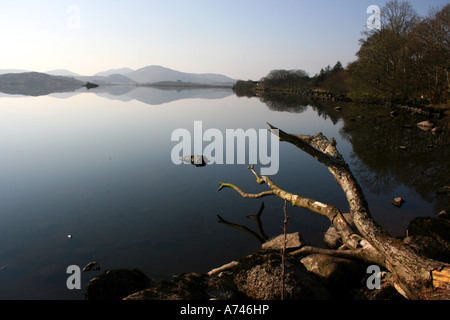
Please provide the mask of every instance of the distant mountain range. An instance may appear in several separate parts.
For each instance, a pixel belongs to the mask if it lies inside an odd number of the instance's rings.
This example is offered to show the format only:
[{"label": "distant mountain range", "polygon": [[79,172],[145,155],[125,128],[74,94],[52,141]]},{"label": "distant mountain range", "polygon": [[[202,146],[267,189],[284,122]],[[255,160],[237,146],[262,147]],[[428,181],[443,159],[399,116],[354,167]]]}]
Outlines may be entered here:
[{"label": "distant mountain range", "polygon": [[152,65],[135,70],[128,68],[110,69],[91,76],[80,75],[69,70],[62,69],[52,70],[44,73],[15,69],[0,69],[0,92],[11,94],[40,95],[55,92],[73,91],[79,89],[84,84],[88,82],[103,86],[104,85],[151,86],[172,88],[177,87],[186,89],[191,88],[230,87],[237,81],[222,74],[205,73],[207,74],[186,73],[159,66]]},{"label": "distant mountain range", "polygon": [[[49,75],[58,76],[72,77],[78,80],[86,82],[94,82],[101,85],[108,84],[121,84],[119,85],[141,84],[150,85],[154,83],[169,82],[187,83],[208,85],[231,86],[236,82],[236,80],[221,74],[205,73],[206,74],[188,73],[174,70],[161,66],[151,65],[135,70],[128,68],[110,69],[96,74],[92,76],[81,75],[65,69],[52,70],[44,73]],[[0,75],[10,73],[26,73],[30,70],[7,69],[0,69]]]}]

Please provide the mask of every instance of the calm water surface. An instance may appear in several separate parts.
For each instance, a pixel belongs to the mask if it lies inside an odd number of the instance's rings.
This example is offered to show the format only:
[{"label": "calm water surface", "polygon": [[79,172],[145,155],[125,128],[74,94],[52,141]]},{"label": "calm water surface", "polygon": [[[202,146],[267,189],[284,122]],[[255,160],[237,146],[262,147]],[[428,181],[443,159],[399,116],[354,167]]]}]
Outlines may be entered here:
[{"label": "calm water surface", "polygon": [[[192,90],[176,91],[145,88],[114,88],[114,90],[31,97],[1,95],[0,104],[0,299],[84,299],[84,289],[87,282],[104,270],[118,268],[138,268],[154,278],[166,278],[182,272],[205,272],[257,250],[261,245],[251,235],[218,223],[217,214],[229,221],[247,226],[256,231],[256,224],[245,216],[256,213],[264,200],[265,206],[262,220],[267,236],[275,236],[283,232],[283,201],[277,198],[243,199],[230,188],[217,192],[219,182],[233,182],[249,192],[262,192],[266,187],[258,185],[246,165],[212,165],[197,167],[188,164],[177,166],[171,162],[170,153],[176,142],[170,141],[174,129],[184,128],[193,133],[194,120],[202,120],[204,129],[266,129],[268,122],[288,132],[306,134],[322,132],[329,138],[335,137],[340,151],[361,183],[375,219],[393,235],[402,235],[409,221],[416,216],[435,215],[448,204],[435,197],[428,182],[416,183],[409,178],[418,175],[417,166],[409,168],[398,162],[405,157],[387,146],[400,143],[397,131],[388,133],[383,128],[389,117],[358,118],[356,110],[351,121],[327,106],[287,106],[275,103],[265,103],[257,98],[238,98],[230,90]],[[290,144],[280,143],[280,172],[272,177],[277,184],[292,192],[336,205],[343,211],[347,211],[346,199],[326,168]],[[288,207],[290,232],[299,231],[307,243],[321,246],[323,233],[330,226],[326,219],[299,208]],[[426,157],[439,158],[443,148],[448,142],[445,137],[434,149],[422,147],[426,153],[419,171],[431,178],[448,174],[448,167],[439,162],[428,161]],[[83,267],[91,261],[97,261],[103,270],[82,273],[82,290],[68,290],[66,286],[66,268],[71,265]],[[408,131],[402,130],[403,143],[411,135],[419,135],[423,145],[429,145],[428,133],[414,127]],[[407,200],[402,208],[393,207],[387,199],[400,195]],[[384,134],[377,136],[377,125]],[[362,140],[373,136],[375,140]],[[370,128],[361,133],[360,128]]]}]

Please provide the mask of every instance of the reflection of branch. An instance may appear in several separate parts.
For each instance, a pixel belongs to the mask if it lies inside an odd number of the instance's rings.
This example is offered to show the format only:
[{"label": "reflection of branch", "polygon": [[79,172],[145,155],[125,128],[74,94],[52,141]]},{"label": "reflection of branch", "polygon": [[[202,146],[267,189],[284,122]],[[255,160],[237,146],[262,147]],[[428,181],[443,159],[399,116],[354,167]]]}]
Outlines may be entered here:
[{"label": "reflection of branch", "polygon": [[246,217],[249,218],[253,218],[256,222],[258,227],[259,233],[260,234],[257,233],[245,226],[236,224],[228,221],[222,218],[221,216],[217,215],[218,219],[219,217],[219,222],[239,230],[242,230],[250,234],[256,238],[259,242],[264,243],[268,240],[268,238],[265,234],[262,225],[260,217],[263,211],[264,207],[264,203],[263,202],[257,214],[258,215],[250,215]]},{"label": "reflection of branch", "polygon": [[266,242],[268,238],[263,229],[261,218],[260,218],[264,209],[264,202],[262,202],[261,206],[257,214],[258,215],[251,215],[247,216],[247,218],[251,218],[255,220],[256,221],[259,233],[263,239],[265,239]]},{"label": "reflection of branch", "polygon": [[357,245],[356,233],[345,219],[339,209],[332,205],[324,204],[318,201],[290,193],[277,186],[269,177],[265,176],[260,177],[254,169],[252,164],[249,168],[257,179],[257,184],[267,184],[271,190],[259,193],[260,194],[250,194],[243,191],[236,186],[230,183],[220,183],[219,191],[220,190],[225,187],[231,188],[238,192],[243,198],[257,198],[270,195],[275,195],[284,200],[291,202],[293,206],[301,207],[325,216],[334,224],[341,235],[343,235],[343,239],[346,239],[346,244],[355,249]]}]

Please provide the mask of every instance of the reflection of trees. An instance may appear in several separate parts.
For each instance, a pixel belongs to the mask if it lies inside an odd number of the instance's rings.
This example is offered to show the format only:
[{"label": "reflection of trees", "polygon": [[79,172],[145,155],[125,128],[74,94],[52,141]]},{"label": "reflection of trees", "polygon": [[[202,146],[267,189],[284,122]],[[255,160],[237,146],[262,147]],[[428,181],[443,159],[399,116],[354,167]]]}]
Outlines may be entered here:
[{"label": "reflection of trees", "polygon": [[260,100],[267,105],[270,110],[277,111],[284,111],[294,113],[301,113],[305,111],[310,103],[309,99],[306,97],[301,95],[285,94],[268,93],[264,93]]},{"label": "reflection of trees", "polygon": [[448,159],[450,159],[450,144],[448,127],[441,135],[435,135],[428,131],[420,130],[415,124],[425,119],[417,115],[401,114],[397,117],[389,117],[389,111],[384,108],[372,106],[351,106],[344,114],[345,125],[341,131],[342,135],[352,143],[354,154],[359,160],[354,163],[361,183],[375,193],[388,192],[392,190],[395,185],[404,184],[415,189],[425,200],[431,202],[436,200],[436,210],[448,209],[450,202],[449,197],[436,195],[436,191],[449,184],[450,170]]},{"label": "reflection of trees", "polygon": [[353,154],[354,162],[351,164],[355,167],[354,171],[357,176],[360,183],[369,189],[372,193],[376,194],[387,193],[391,193],[395,187],[397,182],[391,168],[387,167],[379,168],[379,170],[375,171],[371,168],[367,166]]},{"label": "reflection of trees", "polygon": [[378,105],[361,105],[340,102],[343,111],[335,111],[336,102],[312,100],[305,96],[288,94],[271,94],[265,93],[261,99],[271,110],[298,113],[306,111],[308,106],[314,110],[321,117],[336,123],[340,120],[344,120],[344,126],[340,132],[342,137],[351,142],[353,147],[352,164],[361,184],[375,194],[390,193],[398,184],[403,184],[412,188],[425,200],[429,202],[435,201],[436,210],[448,210],[450,206],[450,196],[436,194],[442,187],[450,184],[450,165],[448,159],[450,159],[450,124],[443,123],[444,120],[434,120],[438,126],[443,127],[443,133],[435,135],[430,131],[420,129],[416,124],[421,121],[426,120],[425,116],[421,115],[400,112],[399,116],[390,116],[390,110]]}]

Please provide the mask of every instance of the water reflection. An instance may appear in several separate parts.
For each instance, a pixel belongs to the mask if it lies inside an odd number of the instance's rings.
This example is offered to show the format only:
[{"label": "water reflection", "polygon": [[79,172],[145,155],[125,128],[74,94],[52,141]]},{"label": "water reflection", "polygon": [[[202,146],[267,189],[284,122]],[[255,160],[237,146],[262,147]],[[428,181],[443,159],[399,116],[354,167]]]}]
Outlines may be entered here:
[{"label": "water reflection", "polygon": [[257,239],[258,242],[262,244],[266,242],[269,238],[266,234],[264,230],[261,218],[264,208],[264,203],[263,201],[258,212],[256,215],[249,215],[245,217],[248,219],[253,219],[255,222],[257,226],[258,232],[256,232],[248,227],[247,226],[231,222],[226,220],[219,215],[217,215],[219,223],[224,224],[232,228],[233,228],[244,231],[252,236]]},{"label": "water reflection", "polygon": [[[210,89],[177,91],[117,86],[66,93],[59,93],[37,98],[2,96],[0,108],[0,170],[0,298],[79,299],[82,294],[68,291],[65,285],[67,265],[76,264],[82,266],[96,260],[105,268],[137,267],[155,277],[166,277],[183,272],[204,272],[261,248],[260,241],[248,241],[249,235],[217,222],[217,213],[224,221],[246,227],[262,238],[282,233],[282,204],[278,198],[265,198],[263,216],[256,214],[250,221],[245,217],[256,212],[260,203],[242,198],[233,191],[217,193],[218,184],[225,179],[251,191],[259,187],[248,173],[247,165],[214,165],[197,168],[193,165],[176,166],[170,160],[172,131],[178,128],[191,128],[195,120],[203,120],[208,127],[220,129],[252,128],[267,129],[266,121],[294,133],[315,134],[320,131],[330,137],[335,136],[340,150],[363,185],[370,204],[390,213],[383,226],[397,226],[404,231],[403,222],[411,220],[409,203],[418,204],[416,214],[430,214],[430,203],[438,208],[448,207],[448,193],[434,194],[448,176],[448,127],[440,125],[444,130],[440,137],[419,129],[415,124],[424,119],[407,114],[392,118],[387,110],[341,103],[341,111],[335,110],[337,103],[305,100],[301,97],[283,97],[282,101],[261,97],[248,99],[232,96],[231,91]],[[287,190],[316,198],[345,210],[348,206],[345,198],[328,171],[316,161],[290,145],[280,143],[280,168],[275,180]],[[329,227],[328,219],[294,208],[290,214],[289,230],[300,232],[309,245],[323,244],[323,234]],[[403,183],[413,189],[404,206],[393,215],[388,200],[391,196],[374,200],[371,193],[397,191]],[[408,149],[400,152],[397,148],[402,144]],[[164,107],[148,107],[152,104],[157,105],[164,103]],[[264,219],[264,228],[258,224]]]},{"label": "water reflection", "polygon": [[[77,95],[84,94],[88,92],[111,100],[117,100],[127,102],[134,100],[151,105],[160,105],[179,100],[186,99],[221,99],[233,95],[232,89],[224,88],[210,88],[206,89],[200,88],[185,88],[179,89],[159,87],[158,88],[143,86],[132,86],[109,85],[92,88],[80,87],[80,88],[69,90],[66,89],[54,90],[47,89],[36,92],[36,90],[31,91],[26,88],[16,91],[13,94],[20,96],[37,96],[48,95],[57,98],[69,98]],[[11,97],[12,95],[9,91],[3,90],[3,95],[0,96]]]},{"label": "water reflection", "polygon": [[[301,96],[273,95],[267,95],[260,99],[272,110],[295,112],[303,112],[307,105],[311,106],[320,117],[328,118],[334,123],[343,120],[343,126],[340,132],[342,137],[351,142],[353,150],[351,156],[353,170],[364,188],[375,194],[389,194],[400,185],[405,185],[413,189],[426,201],[434,204],[436,212],[450,209],[450,198],[436,191],[449,184],[450,170],[450,145],[449,132],[450,128],[448,119],[435,119],[429,120],[426,116],[402,111],[394,112],[389,108],[377,105],[363,105],[351,103],[319,101],[313,101]],[[431,125],[424,125],[424,122],[431,122]]]}]

